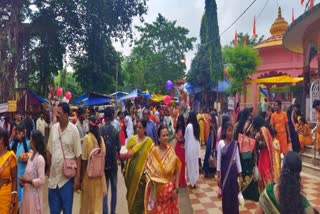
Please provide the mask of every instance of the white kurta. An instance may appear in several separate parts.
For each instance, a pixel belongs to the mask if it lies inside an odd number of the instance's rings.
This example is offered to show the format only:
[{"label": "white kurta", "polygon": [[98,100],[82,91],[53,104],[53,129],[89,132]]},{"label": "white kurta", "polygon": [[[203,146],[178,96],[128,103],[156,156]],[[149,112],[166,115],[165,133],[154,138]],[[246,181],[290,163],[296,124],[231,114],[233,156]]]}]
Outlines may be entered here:
[{"label": "white kurta", "polygon": [[198,159],[200,155],[200,142],[194,137],[192,124],[188,124],[185,131],[185,154],[187,171],[187,175],[189,183],[193,186],[195,185],[199,177],[199,164]]}]

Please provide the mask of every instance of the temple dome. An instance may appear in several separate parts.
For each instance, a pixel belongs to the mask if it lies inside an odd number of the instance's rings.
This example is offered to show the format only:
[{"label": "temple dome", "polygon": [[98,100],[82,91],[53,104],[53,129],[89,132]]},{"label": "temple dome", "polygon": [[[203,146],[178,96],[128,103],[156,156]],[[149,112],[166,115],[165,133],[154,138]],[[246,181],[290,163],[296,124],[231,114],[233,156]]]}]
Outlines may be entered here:
[{"label": "temple dome", "polygon": [[271,37],[263,41],[256,46],[255,47],[256,49],[273,46],[280,45],[282,45],[282,38],[288,27],[288,23],[282,16],[282,12],[280,6],[278,9],[278,16],[272,25],[270,29]]},{"label": "temple dome", "polygon": [[272,25],[270,29],[270,32],[272,36],[279,35],[283,35],[286,31],[288,27],[288,23],[282,16],[282,12],[280,6],[278,9],[278,17]]}]

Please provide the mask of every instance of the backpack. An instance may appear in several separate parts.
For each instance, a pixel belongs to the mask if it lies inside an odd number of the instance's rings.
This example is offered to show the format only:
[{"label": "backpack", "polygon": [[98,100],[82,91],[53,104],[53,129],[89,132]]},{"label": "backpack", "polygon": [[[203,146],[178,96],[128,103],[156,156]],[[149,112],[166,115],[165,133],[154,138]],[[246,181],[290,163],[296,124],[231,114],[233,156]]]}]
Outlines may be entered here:
[{"label": "backpack", "polygon": [[116,138],[114,135],[118,133],[115,128],[112,124],[108,124],[101,127],[101,136],[103,137],[106,148],[105,161],[105,166],[104,166],[106,171],[115,170],[117,170],[117,158],[116,153],[117,155],[117,149],[115,144]]},{"label": "backpack", "polygon": [[97,178],[103,176],[104,172],[105,162],[105,154],[101,149],[100,147],[96,147],[91,150],[91,151],[88,158],[87,171],[88,177],[91,178]]}]

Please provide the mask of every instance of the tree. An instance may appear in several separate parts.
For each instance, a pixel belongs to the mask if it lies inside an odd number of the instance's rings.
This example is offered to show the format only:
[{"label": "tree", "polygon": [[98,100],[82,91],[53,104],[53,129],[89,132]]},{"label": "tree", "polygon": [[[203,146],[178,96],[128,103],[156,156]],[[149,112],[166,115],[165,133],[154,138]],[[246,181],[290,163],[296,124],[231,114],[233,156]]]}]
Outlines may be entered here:
[{"label": "tree", "polygon": [[[196,39],[192,37],[188,37],[189,30],[185,28],[176,25],[176,21],[170,21],[168,20],[159,13],[158,16],[154,22],[150,24],[146,23],[143,27],[137,27],[141,37],[135,41],[135,46],[128,60],[129,63],[127,69],[131,69],[126,72],[131,74],[131,70],[139,70],[138,75],[143,78],[143,82],[145,87],[150,90],[159,92],[165,90],[165,82],[169,79],[173,81],[184,77],[184,72],[185,66],[183,62],[185,52],[192,50],[193,46],[192,44]],[[138,83],[134,79],[128,80],[134,85]]]},{"label": "tree", "polygon": [[[112,44],[112,39],[117,40],[124,41],[125,38],[132,38],[132,32],[131,25],[133,16],[142,16],[146,11],[146,0],[94,0],[82,0],[79,10],[83,33],[80,49],[77,55],[73,56],[73,63],[75,70],[75,77],[85,91],[94,91],[104,93],[110,93],[114,92],[116,84],[121,83],[122,77],[121,78],[120,53],[116,52]],[[120,75],[117,82],[116,77],[119,73]],[[99,81],[97,85],[97,80]]]},{"label": "tree", "polygon": [[[239,45],[243,45],[244,43],[244,36],[246,36],[246,45],[252,47],[253,47],[261,43],[264,39],[264,35],[260,36],[259,38],[258,34],[256,37],[252,36],[251,37],[247,34],[242,33],[244,32],[239,32],[237,35],[238,39],[238,43]],[[230,44],[230,46],[234,45],[234,41],[231,41]]]},{"label": "tree", "polygon": [[54,80],[54,84],[55,86],[59,86],[63,88],[64,92],[69,91],[72,93],[72,97],[74,98],[79,96],[83,93],[82,89],[80,85],[76,80],[73,73],[72,72],[68,72],[64,69],[62,70],[60,70],[58,75],[56,76]]},{"label": "tree", "polygon": [[224,57],[227,64],[227,72],[230,79],[231,86],[229,89],[229,93],[243,92],[243,85],[248,76],[256,72],[256,67],[260,64],[261,60],[259,57],[257,50],[250,47],[244,47],[241,45],[237,45],[233,47],[228,46],[224,48]]},{"label": "tree", "polygon": [[188,73],[187,78],[188,81],[194,84],[199,84],[203,85],[210,82],[207,77],[210,77],[211,81],[217,84],[218,81],[223,79],[223,61],[222,57],[220,39],[218,22],[217,15],[217,6],[215,0],[205,0],[205,11],[201,21],[200,36],[200,44],[197,52],[195,57],[192,61],[191,68]]},{"label": "tree", "polygon": [[222,56],[220,39],[218,22],[217,13],[217,5],[215,0],[205,0],[205,17],[206,17],[204,21],[207,26],[207,31],[206,29],[207,35],[206,44],[202,44],[206,47],[208,47],[209,54],[210,70],[210,76],[212,81],[216,83],[220,80],[223,80],[223,73],[224,73]]}]

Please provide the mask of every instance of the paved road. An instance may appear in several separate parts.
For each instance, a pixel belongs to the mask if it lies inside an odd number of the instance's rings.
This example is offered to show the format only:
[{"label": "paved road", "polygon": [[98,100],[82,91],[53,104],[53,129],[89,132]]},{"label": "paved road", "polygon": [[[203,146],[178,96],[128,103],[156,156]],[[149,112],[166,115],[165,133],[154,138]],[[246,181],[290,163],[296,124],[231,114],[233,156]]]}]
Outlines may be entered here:
[{"label": "paved road", "polygon": [[[128,212],[126,196],[126,191],[127,191],[125,186],[123,177],[120,172],[120,170],[118,170],[118,187],[117,208],[117,214],[127,214]],[[179,201],[180,213],[187,214],[191,214],[193,213],[192,208],[189,197],[188,192],[186,188],[179,190]],[[73,211],[74,214],[78,214],[80,209],[80,194],[75,192],[74,196]],[[49,214],[49,210],[47,200],[48,193],[47,192],[47,188],[45,188],[44,195],[44,212],[45,214]],[[109,191],[109,198],[108,196],[109,202],[111,197],[110,192],[112,191]],[[47,182],[46,185],[47,187]]]}]

